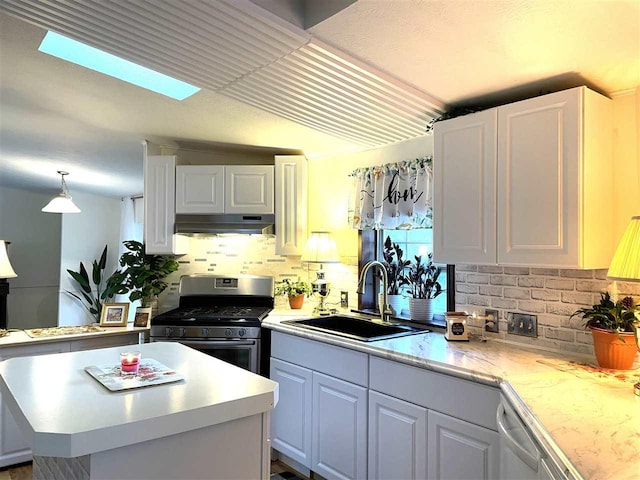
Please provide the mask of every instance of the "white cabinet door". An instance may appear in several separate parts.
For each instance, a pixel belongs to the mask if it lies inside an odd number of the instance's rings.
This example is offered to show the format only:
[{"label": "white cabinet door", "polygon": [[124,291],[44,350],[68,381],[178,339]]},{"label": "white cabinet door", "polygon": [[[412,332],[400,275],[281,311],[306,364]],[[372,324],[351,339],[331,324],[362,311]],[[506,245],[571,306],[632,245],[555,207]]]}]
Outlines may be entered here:
[{"label": "white cabinet door", "polygon": [[275,227],[276,241],[275,250],[276,254],[285,256],[292,255],[302,255],[306,240],[307,228],[307,159],[301,155],[275,156]]},{"label": "white cabinet door", "polygon": [[463,479],[490,480],[498,478],[499,470],[499,436],[497,432],[430,410],[428,414],[428,478],[440,480],[458,480]]},{"label": "white cabinet door", "polygon": [[242,166],[225,166],[225,213],[254,214],[274,214],[274,165],[244,165]]},{"label": "white cabinet door", "polygon": [[434,145],[434,177],[433,248],[434,260],[441,263],[469,263],[496,264],[496,206],[496,164],[497,160],[496,143],[497,113],[495,108],[470,115],[436,123]]},{"label": "white cabinet door", "polygon": [[187,247],[186,238],[174,234],[175,224],[175,174],[176,156],[145,156],[143,164],[144,176],[144,240],[146,253],[153,254],[179,254],[186,253]]},{"label": "white cabinet door", "polygon": [[580,87],[498,107],[498,263],[506,265],[543,265],[588,268],[607,268],[612,253],[611,224],[612,189],[611,148],[610,101],[584,87]]},{"label": "white cabinet door", "polygon": [[215,214],[224,212],[224,166],[218,165],[185,165],[176,167],[176,214]]},{"label": "white cabinet door", "polygon": [[270,378],[279,383],[279,400],[271,415],[270,437],[272,447],[308,468],[311,468],[312,414],[312,371],[271,357],[270,370]]},{"label": "white cabinet door", "polygon": [[329,479],[367,479],[367,389],[314,371],[313,376],[313,409],[312,470]]},{"label": "white cabinet door", "polygon": [[368,478],[380,480],[422,480],[426,478],[427,472],[427,409],[374,391],[369,391]]},{"label": "white cabinet door", "polygon": [[[30,461],[32,456],[29,444],[16,424],[12,415],[5,404],[0,394],[0,467],[4,467],[10,465]],[[4,347],[0,352],[0,360],[6,360],[10,358],[68,352],[70,347],[68,342],[54,342],[35,345],[16,347]]]}]

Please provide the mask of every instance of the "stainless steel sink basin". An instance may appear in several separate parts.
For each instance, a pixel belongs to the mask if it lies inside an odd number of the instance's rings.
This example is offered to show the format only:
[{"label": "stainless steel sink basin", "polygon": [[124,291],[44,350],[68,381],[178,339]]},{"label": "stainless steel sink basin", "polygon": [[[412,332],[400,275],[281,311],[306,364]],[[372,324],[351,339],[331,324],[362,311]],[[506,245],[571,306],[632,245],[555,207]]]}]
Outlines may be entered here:
[{"label": "stainless steel sink basin", "polygon": [[367,342],[394,338],[404,336],[429,332],[427,328],[421,328],[398,324],[388,324],[376,323],[369,320],[339,315],[330,315],[332,316],[315,317],[310,319],[298,320],[290,320],[284,321],[281,323],[308,329],[341,336]]}]

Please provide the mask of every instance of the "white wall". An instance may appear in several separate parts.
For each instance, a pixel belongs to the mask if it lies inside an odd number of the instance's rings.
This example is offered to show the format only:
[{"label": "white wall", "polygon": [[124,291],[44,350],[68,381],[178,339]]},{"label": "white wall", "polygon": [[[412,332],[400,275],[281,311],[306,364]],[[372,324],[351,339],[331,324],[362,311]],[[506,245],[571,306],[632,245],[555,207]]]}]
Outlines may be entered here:
[{"label": "white wall", "polygon": [[93,260],[98,260],[106,244],[108,248],[107,265],[104,273],[106,277],[110,276],[116,268],[119,255],[121,211],[121,200],[117,198],[110,198],[83,193],[73,192],[74,201],[83,212],[76,214],[70,214],[62,215],[61,243],[61,251],[59,259],[59,298],[58,325],[78,325],[90,323],[95,321],[79,302],[65,292],[70,291],[79,292],[77,285],[68,273],[67,269],[78,271],[81,260],[91,278]]},{"label": "white wall", "polygon": [[50,200],[51,195],[6,187],[0,187],[0,238],[10,241],[9,255],[12,265],[18,276],[9,280],[10,292],[7,301],[8,327],[21,329],[53,326],[57,324],[59,282],[60,274],[60,255],[61,221],[60,215],[41,212],[41,208]]}]

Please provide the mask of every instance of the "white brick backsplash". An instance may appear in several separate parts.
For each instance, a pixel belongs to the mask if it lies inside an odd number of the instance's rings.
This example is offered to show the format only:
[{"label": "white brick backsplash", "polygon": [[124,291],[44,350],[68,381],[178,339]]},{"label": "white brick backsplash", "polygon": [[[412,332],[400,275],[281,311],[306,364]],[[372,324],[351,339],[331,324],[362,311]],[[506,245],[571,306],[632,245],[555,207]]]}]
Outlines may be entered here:
[{"label": "white brick backsplash", "polygon": [[548,268],[531,268],[530,270],[530,274],[535,275],[553,276],[557,276],[559,275],[559,271],[558,269]]},{"label": "white brick backsplash", "polygon": [[456,266],[456,271],[478,272],[478,266],[474,265],[460,264]]},{"label": "white brick backsplash", "polygon": [[575,304],[588,305],[593,305],[593,297],[592,293],[580,292],[570,292],[562,291],[561,298],[562,302]]},{"label": "white brick backsplash", "polygon": [[529,267],[504,267],[504,273],[510,275],[528,275],[530,271]]},{"label": "white brick backsplash", "polygon": [[[477,293],[456,296],[456,309],[471,311],[475,308],[489,306],[498,310],[500,332],[490,336],[530,346],[593,355],[592,338],[590,332],[585,330],[583,325],[584,321],[580,316],[570,317],[576,310],[595,303],[599,301],[601,291],[608,290],[615,299],[630,295],[640,303],[640,283],[626,282],[613,282],[606,279],[607,270],[581,270],[529,267],[502,267],[502,273],[494,273],[494,266],[478,266],[474,273],[466,274],[473,277],[458,282],[457,288],[466,292],[468,287],[479,287]],[[506,333],[507,325],[506,319],[509,312],[532,314],[538,316],[538,338],[531,338]],[[472,266],[465,265],[466,271],[474,272]],[[490,283],[483,283],[488,274]],[[478,327],[477,334],[482,331]],[[468,285],[462,288],[463,283]]]},{"label": "white brick backsplash", "polygon": [[518,300],[518,306],[519,310],[528,313],[544,313],[546,310],[546,306],[545,302],[540,301],[528,300]]},{"label": "white brick backsplash", "polygon": [[532,276],[526,275],[528,276],[520,276],[518,279],[518,286],[523,287],[544,288],[545,283],[545,279],[542,277],[538,277]]},{"label": "white brick backsplash", "polygon": [[488,273],[499,274],[503,273],[503,267],[490,265],[479,265],[477,271],[480,273]]},{"label": "white brick backsplash", "polygon": [[536,300],[555,301],[559,301],[561,297],[560,292],[555,290],[535,289],[531,289],[531,298]]},{"label": "white brick backsplash", "polygon": [[478,285],[472,285],[461,283],[460,283],[456,285],[456,291],[461,293],[465,293],[476,294],[479,292]]},{"label": "white brick backsplash", "polygon": [[505,287],[504,290],[503,295],[505,298],[524,299],[531,299],[531,290],[523,288],[519,288]]},{"label": "white brick backsplash", "polygon": [[517,286],[517,277],[513,276],[499,275],[491,275],[491,284],[494,285]]},{"label": "white brick backsplash", "polygon": [[467,276],[467,283],[482,284],[488,284],[489,282],[490,276],[487,274],[482,274],[468,273]]},{"label": "white brick backsplash", "polygon": [[456,271],[455,275],[456,281],[457,282],[466,282],[467,278],[467,274]]},{"label": "white brick backsplash", "polygon": [[549,289],[562,290],[574,290],[575,286],[575,281],[568,279],[558,279],[550,278],[545,280],[545,288]]},{"label": "white brick backsplash", "polygon": [[594,270],[570,270],[560,269],[560,277],[576,278],[585,279],[594,279]]},{"label": "white brick backsplash", "polygon": [[503,294],[503,287],[499,286],[485,285],[480,285],[479,288],[479,293],[483,295],[494,296],[500,296],[500,298]]}]

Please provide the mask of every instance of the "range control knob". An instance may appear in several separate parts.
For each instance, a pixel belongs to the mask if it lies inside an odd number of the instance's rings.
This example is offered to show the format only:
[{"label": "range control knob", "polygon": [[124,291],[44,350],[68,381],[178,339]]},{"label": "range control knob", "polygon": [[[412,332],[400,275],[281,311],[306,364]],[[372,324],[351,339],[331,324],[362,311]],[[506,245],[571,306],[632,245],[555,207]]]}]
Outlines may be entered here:
[{"label": "range control knob", "polygon": [[166,327],[165,330],[165,336],[167,337],[171,337],[172,335],[172,329],[170,327]]},{"label": "range control knob", "polygon": [[226,337],[230,337],[234,334],[233,333],[232,329],[228,328],[225,331],[225,335]]},{"label": "range control knob", "polygon": [[208,334],[208,328],[202,328],[202,329],[201,333],[202,337],[206,337],[210,336]]},{"label": "range control knob", "polygon": [[246,334],[246,330],[244,328],[240,328],[242,329],[239,329],[238,334],[240,337],[244,337]]},{"label": "range control knob", "polygon": [[179,337],[185,337],[186,333],[186,328],[182,327],[179,330]]}]

